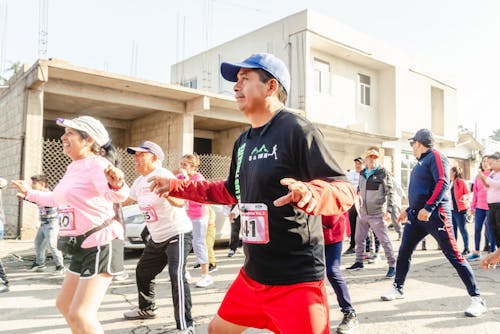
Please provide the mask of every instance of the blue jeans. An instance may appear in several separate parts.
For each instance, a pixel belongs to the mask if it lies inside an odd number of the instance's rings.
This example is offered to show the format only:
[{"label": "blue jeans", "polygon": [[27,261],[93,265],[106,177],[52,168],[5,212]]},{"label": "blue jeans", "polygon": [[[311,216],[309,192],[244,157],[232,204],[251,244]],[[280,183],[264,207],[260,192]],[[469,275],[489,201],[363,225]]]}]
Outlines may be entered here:
[{"label": "blue jeans", "polygon": [[42,223],[38,229],[35,241],[36,264],[41,265],[45,264],[46,256],[46,250],[47,246],[49,246],[54,262],[56,266],[63,266],[63,259],[62,254],[57,248],[57,242],[59,229],[57,221],[48,223]]},{"label": "blue jeans", "polygon": [[476,208],[475,211],[475,232],[474,236],[475,246],[475,250],[478,251],[480,250],[480,243],[482,228],[484,223],[489,245],[490,252],[494,252],[496,248],[496,243],[495,239],[488,221],[488,210]]},{"label": "blue jeans", "polygon": [[342,246],[342,241],[336,243],[325,245],[326,270],[326,274],[329,281],[336,295],[338,303],[343,313],[355,312],[351,302],[349,292],[346,284],[342,277],[340,268],[341,264]]},{"label": "blue jeans", "polygon": [[469,250],[469,237],[468,232],[465,225],[466,223],[466,211],[458,212],[454,210],[452,210],[452,220],[455,239],[458,243],[458,238],[457,229],[460,229],[460,232],[462,236],[464,245],[464,250]]}]

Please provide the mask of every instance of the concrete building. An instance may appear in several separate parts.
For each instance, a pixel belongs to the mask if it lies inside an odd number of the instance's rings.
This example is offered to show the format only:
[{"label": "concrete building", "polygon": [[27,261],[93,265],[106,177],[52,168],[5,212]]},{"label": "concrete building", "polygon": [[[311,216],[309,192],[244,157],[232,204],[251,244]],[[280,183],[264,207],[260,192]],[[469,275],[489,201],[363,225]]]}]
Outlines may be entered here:
[{"label": "concrete building", "polygon": [[470,151],[452,149],[458,141],[457,126],[456,88],[453,81],[439,73],[417,64],[409,57],[392,47],[388,46],[318,13],[308,10],[304,10],[192,57],[171,67],[171,82],[212,92],[224,94],[232,93],[232,84],[224,80],[219,73],[220,63],[224,61],[241,61],[253,53],[262,52],[272,53],[284,60],[290,70],[292,82],[287,106],[305,111],[306,117],[318,125],[322,130],[341,165],[347,169],[352,168],[354,158],[362,154],[368,146],[377,145],[385,150],[384,163],[405,186],[414,160],[407,140],[417,130],[424,127],[431,129],[435,133],[439,149],[452,150],[456,158],[466,164],[470,159]]},{"label": "concrete building", "polygon": [[[101,120],[108,130],[115,145],[122,148],[140,143],[145,140],[152,140],[161,145],[167,153],[166,167],[177,168],[181,155],[193,151],[210,154],[214,157],[230,155],[235,137],[248,125],[246,120],[237,109],[233,97],[176,86],[143,80],[79,67],[60,60],[38,60],[32,67],[26,66],[10,79],[6,86],[0,88],[0,175],[8,180],[17,179],[29,180],[30,176],[44,172],[57,179],[62,175],[68,160],[60,154],[60,147],[55,154],[51,144],[58,142],[64,130],[55,124],[56,117],[72,118],[82,115],[91,115]],[[33,204],[20,204],[12,187],[2,191],[4,209],[6,218],[5,235],[10,238],[32,239],[37,228],[38,212]],[[129,164],[128,182],[133,182],[133,164]],[[224,169],[215,175],[226,176],[228,172],[226,163]]]}]

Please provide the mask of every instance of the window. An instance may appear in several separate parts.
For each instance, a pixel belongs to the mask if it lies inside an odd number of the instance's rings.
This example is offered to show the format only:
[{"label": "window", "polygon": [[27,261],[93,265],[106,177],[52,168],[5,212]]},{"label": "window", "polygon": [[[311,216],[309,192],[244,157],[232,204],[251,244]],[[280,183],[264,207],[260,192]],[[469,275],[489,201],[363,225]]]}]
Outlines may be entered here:
[{"label": "window", "polygon": [[321,93],[330,93],[330,65],[329,63],[316,58],[314,58],[313,66],[314,70],[314,89]]},{"label": "window", "polygon": [[195,89],[197,88],[197,79],[195,78],[188,80],[182,82],[182,86]]},{"label": "window", "polygon": [[411,171],[416,164],[416,160],[412,152],[404,151],[402,152],[401,153],[401,181],[400,183],[404,191],[407,192],[408,190],[409,183],[411,172]]},{"label": "window", "polygon": [[371,101],[370,92],[370,87],[371,81],[369,76],[362,74],[358,74],[359,79],[360,95],[360,103],[364,105],[370,106],[371,104],[370,99]]}]

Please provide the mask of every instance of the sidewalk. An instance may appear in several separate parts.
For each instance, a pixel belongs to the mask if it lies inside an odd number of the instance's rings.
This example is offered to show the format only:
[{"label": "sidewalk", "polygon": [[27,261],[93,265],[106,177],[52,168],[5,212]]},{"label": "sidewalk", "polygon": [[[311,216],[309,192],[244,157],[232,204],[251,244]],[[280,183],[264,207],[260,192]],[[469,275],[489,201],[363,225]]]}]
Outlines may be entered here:
[{"label": "sidewalk", "polygon": [[[451,266],[437,249],[434,240],[428,237],[428,251],[416,250],[406,285],[406,298],[390,302],[381,302],[379,296],[391,285],[391,281],[384,278],[388,266],[383,258],[374,264],[366,264],[364,270],[353,272],[342,271],[349,287],[352,300],[360,320],[360,326],[354,333],[383,334],[429,333],[448,334],[451,330],[454,334],[485,333],[500,329],[500,299],[497,294],[500,287],[500,268],[495,271],[478,270],[479,261],[471,263],[483,296],[487,302],[489,310],[482,318],[466,318],[463,313],[470,301],[465,289]],[[11,292],[0,294],[0,333],[20,334],[35,333],[57,334],[69,333],[64,320],[53,304],[63,277],[53,275],[51,262],[47,272],[35,273],[26,270],[32,262],[21,260],[25,258],[33,258],[32,242],[5,240],[0,251],[11,282]],[[128,321],[123,319],[122,313],[136,305],[137,297],[134,276],[135,265],[138,258],[134,256],[126,259],[126,269],[131,278],[121,282],[113,282],[101,306],[99,315],[106,332],[114,334],[131,333],[175,333],[175,323],[172,312],[170,286],[166,272],[162,273],[157,281],[157,292],[159,308],[159,315],[156,319],[144,321]],[[208,323],[217,310],[226,290],[242,265],[244,257],[241,253],[228,259],[226,249],[216,249],[218,271],[213,274],[215,284],[205,289],[196,288],[194,284],[200,276],[199,270],[193,270],[194,256],[190,254],[188,268],[193,277],[191,287],[193,306],[192,312],[196,323],[197,334],[206,334]],[[334,293],[328,283],[328,290],[331,313],[331,328],[333,333],[342,316],[338,308]],[[342,269],[354,263],[354,256],[344,256]],[[263,330],[251,329],[247,333],[269,333]],[[396,251],[400,243],[394,240],[393,244]],[[391,238],[396,239],[396,234],[390,231]]]}]

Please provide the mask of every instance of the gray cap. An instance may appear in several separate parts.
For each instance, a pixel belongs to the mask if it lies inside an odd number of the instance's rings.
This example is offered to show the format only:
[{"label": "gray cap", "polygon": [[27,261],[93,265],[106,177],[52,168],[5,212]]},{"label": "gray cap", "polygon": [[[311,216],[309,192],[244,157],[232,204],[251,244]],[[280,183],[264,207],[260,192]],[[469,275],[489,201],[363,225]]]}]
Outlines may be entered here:
[{"label": "gray cap", "polygon": [[100,121],[92,117],[88,116],[82,116],[69,120],[70,119],[56,118],[56,123],[60,126],[67,127],[87,133],[91,138],[95,140],[98,145],[102,147],[110,141],[110,138],[108,132]]},{"label": "gray cap", "polygon": [[433,147],[435,142],[434,137],[431,131],[425,128],[418,130],[413,137],[408,139],[410,141],[416,142],[417,141],[421,143],[423,145],[427,147]]},{"label": "gray cap", "polygon": [[148,152],[153,154],[156,155],[161,163],[164,159],[164,154],[162,148],[157,144],[153,142],[149,141],[145,141],[137,147],[128,147],[126,151],[130,154],[134,154],[137,152]]}]

